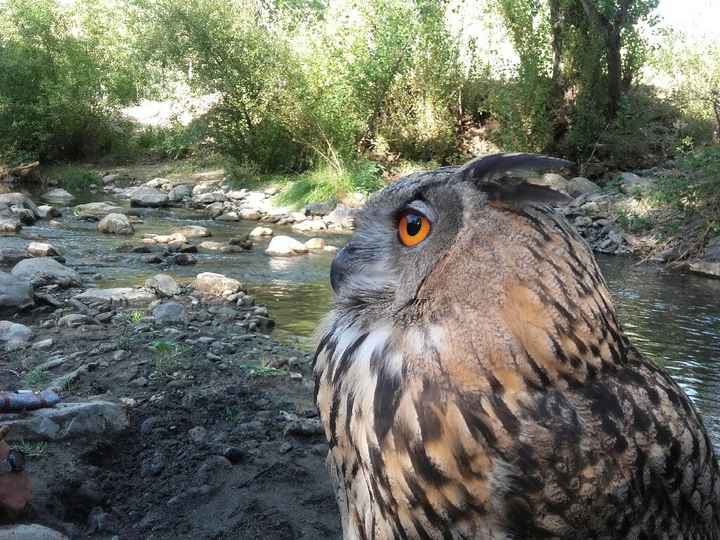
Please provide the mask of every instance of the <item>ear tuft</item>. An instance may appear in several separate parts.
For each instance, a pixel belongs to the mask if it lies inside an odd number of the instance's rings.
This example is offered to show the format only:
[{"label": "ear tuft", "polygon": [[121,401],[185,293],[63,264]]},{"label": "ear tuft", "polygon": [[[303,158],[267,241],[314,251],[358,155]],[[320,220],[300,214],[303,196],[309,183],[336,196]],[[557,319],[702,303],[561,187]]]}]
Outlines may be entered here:
[{"label": "ear tuft", "polygon": [[490,200],[516,206],[535,202],[539,203],[558,204],[567,202],[571,199],[566,195],[549,187],[532,184],[522,177],[512,174],[523,171],[574,170],[575,166],[572,162],[557,158],[532,154],[495,154],[476,159],[461,167],[454,176],[459,180],[473,183],[481,190],[487,194]]}]

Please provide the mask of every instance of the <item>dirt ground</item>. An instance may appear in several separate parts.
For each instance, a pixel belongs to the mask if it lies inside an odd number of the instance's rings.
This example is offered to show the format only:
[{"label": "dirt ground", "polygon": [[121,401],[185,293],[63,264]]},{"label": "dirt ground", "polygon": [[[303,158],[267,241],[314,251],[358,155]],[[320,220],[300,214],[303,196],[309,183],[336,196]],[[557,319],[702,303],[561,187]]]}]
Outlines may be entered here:
[{"label": "dirt ground", "polygon": [[[328,539],[341,537],[338,513],[324,464],[327,448],[312,401],[310,354],[285,347],[262,334],[249,333],[230,321],[216,305],[192,304],[185,299],[188,321],[163,325],[129,310],[118,310],[104,323],[91,322],[72,328],[61,327],[58,318],[63,312],[45,308],[15,320],[34,328],[34,341],[53,339],[51,347],[0,353],[5,356],[0,369],[0,388],[9,390],[47,385],[49,380],[81,368],[78,376],[63,386],[64,402],[107,401],[118,404],[127,414],[129,426],[119,432],[48,442],[17,440],[11,443],[29,453],[28,470],[33,483],[32,510],[22,521],[47,525],[73,538],[164,539],[168,538],[219,539]],[[47,361],[60,359],[56,367],[38,371],[35,367]]]}]

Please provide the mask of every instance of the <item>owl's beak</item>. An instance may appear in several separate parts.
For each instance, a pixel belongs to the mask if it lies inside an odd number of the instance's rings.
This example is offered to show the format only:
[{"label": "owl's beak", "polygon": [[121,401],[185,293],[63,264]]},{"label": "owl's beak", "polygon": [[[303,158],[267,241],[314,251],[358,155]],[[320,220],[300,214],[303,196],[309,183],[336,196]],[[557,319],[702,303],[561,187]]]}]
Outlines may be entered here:
[{"label": "owl's beak", "polygon": [[349,243],[337,253],[332,263],[330,275],[331,284],[333,291],[337,294],[339,293],[339,289],[346,276],[347,273],[350,267],[350,255],[353,250]]}]

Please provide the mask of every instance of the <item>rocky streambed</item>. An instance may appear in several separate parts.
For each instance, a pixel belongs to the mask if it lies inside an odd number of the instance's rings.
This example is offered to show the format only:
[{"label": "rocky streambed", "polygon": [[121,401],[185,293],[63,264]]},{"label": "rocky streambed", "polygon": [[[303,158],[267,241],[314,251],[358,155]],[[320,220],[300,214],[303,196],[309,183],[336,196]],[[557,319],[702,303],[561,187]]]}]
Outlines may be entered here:
[{"label": "rocky streambed", "polygon": [[[0,506],[16,537],[35,538],[338,538],[340,532],[335,503],[323,464],[327,448],[313,404],[308,337],[329,303],[328,269],[335,250],[345,242],[362,197],[353,197],[344,204],[313,205],[299,212],[277,206],[274,189],[255,191],[234,189],[219,173],[168,179],[135,180],[123,174],[107,174],[94,193],[69,193],[60,188],[0,194],[0,346],[0,389],[10,392],[47,389],[63,397],[61,404],[32,412],[0,413],[0,424],[10,427],[5,442],[28,456],[26,471],[0,477]],[[599,254],[627,254],[635,249],[634,239],[622,233],[608,213],[616,198],[585,179],[546,175],[534,181],[563,190],[574,198],[562,211]],[[709,307],[702,319],[700,345],[683,371],[695,369],[720,337],[720,316]],[[7,503],[10,492],[27,494],[24,511],[11,511]],[[621,293],[630,281],[610,265],[610,276]],[[707,411],[720,417],[720,404],[710,399]],[[634,317],[638,304],[631,303],[627,315]],[[648,281],[644,274],[636,281],[639,289]],[[702,337],[717,324],[719,332]]]}]

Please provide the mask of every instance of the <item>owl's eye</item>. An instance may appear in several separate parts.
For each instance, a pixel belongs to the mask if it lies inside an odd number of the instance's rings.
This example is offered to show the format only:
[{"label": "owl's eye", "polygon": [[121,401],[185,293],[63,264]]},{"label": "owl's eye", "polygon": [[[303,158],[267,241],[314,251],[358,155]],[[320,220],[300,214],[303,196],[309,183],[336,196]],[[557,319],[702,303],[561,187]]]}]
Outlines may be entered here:
[{"label": "owl's eye", "polygon": [[410,247],[417,245],[425,239],[429,235],[431,227],[430,220],[417,211],[408,210],[401,215],[398,226],[399,230],[398,232],[400,240],[405,246]]}]

